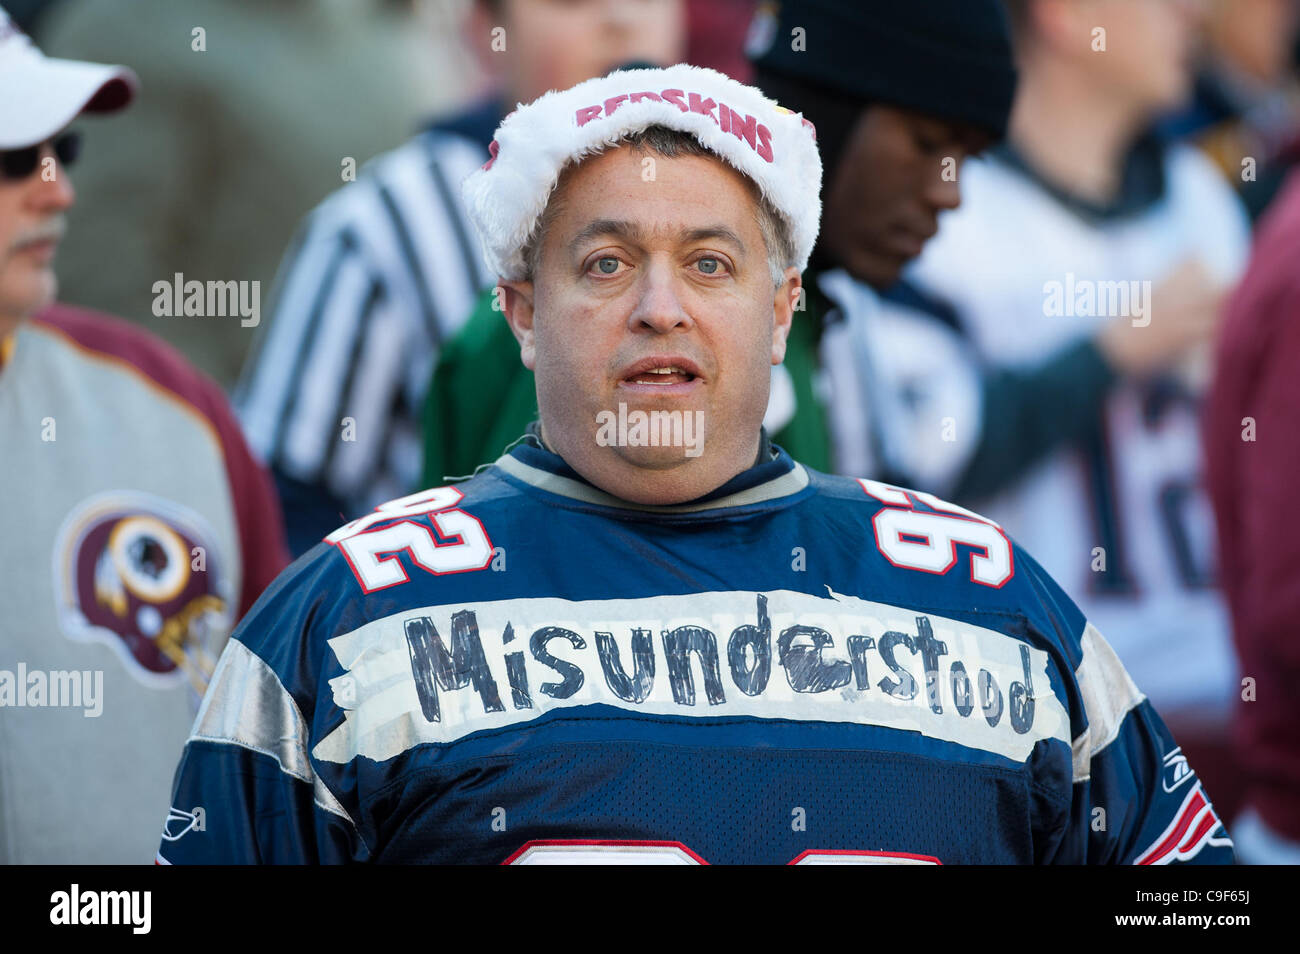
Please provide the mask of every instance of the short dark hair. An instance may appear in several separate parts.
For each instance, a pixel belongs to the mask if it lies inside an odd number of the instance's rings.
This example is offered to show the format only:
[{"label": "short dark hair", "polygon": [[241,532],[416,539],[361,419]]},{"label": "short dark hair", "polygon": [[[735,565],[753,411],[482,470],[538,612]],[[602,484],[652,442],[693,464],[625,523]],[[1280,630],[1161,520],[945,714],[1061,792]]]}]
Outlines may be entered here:
[{"label": "short dark hair", "polygon": [[[607,149],[628,146],[639,152],[650,153],[666,158],[701,156],[725,162],[719,155],[706,147],[692,134],[659,124],[655,124],[635,132],[630,132],[613,143],[582,158],[601,154]],[[796,264],[791,227],[784,217],[761,192],[752,179],[744,177],[759,204],[758,225],[764,240],[774,285],[779,285],[785,269]],[[534,279],[539,261],[543,235],[558,210],[557,204],[549,200],[524,246],[523,255],[528,280]],[[565,165],[550,195],[554,197],[565,174],[578,166],[582,159]]]}]

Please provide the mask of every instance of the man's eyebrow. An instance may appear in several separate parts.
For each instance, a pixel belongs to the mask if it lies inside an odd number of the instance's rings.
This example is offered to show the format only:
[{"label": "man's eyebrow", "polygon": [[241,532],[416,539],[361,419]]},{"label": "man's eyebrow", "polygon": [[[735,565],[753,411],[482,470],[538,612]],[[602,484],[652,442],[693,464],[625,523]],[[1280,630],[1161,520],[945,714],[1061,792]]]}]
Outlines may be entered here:
[{"label": "man's eyebrow", "polygon": [[712,239],[719,239],[733,245],[742,251],[746,250],[746,245],[735,231],[723,225],[715,225],[686,231],[682,236],[683,241],[690,243]]},{"label": "man's eyebrow", "polygon": [[584,227],[575,235],[570,244],[570,248],[575,250],[581,245],[594,238],[605,236],[610,236],[627,240],[632,242],[639,243],[643,237],[643,231],[637,223],[623,220],[599,219],[593,221]]},{"label": "man's eyebrow", "polygon": [[[608,236],[622,239],[638,244],[645,243],[645,230],[637,223],[624,220],[600,219],[592,222],[584,227],[575,235],[570,244],[571,249],[575,249],[594,238]],[[734,230],[724,225],[712,225],[683,231],[679,235],[679,241],[690,243],[713,239],[718,239],[728,242],[743,251],[746,247],[744,242]]]}]

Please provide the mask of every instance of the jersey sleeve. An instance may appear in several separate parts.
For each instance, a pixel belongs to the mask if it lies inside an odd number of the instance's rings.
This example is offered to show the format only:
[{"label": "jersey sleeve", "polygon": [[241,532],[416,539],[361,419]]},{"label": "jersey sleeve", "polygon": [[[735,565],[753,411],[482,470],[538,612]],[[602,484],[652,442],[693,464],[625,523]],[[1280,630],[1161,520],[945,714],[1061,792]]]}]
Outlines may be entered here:
[{"label": "jersey sleeve", "polygon": [[1040,604],[1036,617],[1044,622],[1043,630],[1059,639],[1063,699],[1071,719],[1071,796],[1068,814],[1060,830],[1042,833],[1041,861],[1064,864],[1233,864],[1232,843],[1203,786],[1167,726],[1125,669],[1121,660],[1099,632],[1050,578],[1025,554],[1017,552],[1017,567],[1033,578]]},{"label": "jersey sleeve", "polygon": [[925,489],[958,500],[986,498],[1014,483],[1049,454],[1091,433],[1117,376],[1091,338],[1069,343],[1023,366],[997,367],[980,360],[958,307],[918,274],[896,284],[880,298],[840,271],[823,276],[820,282],[834,299],[839,319],[828,325],[820,346],[820,358],[835,398],[826,408],[835,447],[838,473],[881,473],[888,482]]},{"label": "jersey sleeve", "polygon": [[1232,864],[1232,843],[1203,786],[1164,722],[1126,673],[1117,656],[1094,627],[1088,625],[1083,638],[1083,659],[1076,674],[1090,724],[1074,741],[1074,796],[1064,860],[1091,863],[1146,864],[1194,863],[1201,864]]},{"label": "jersey sleeve", "polygon": [[1042,361],[1024,368],[987,369],[982,375],[978,442],[951,485],[953,496],[961,500],[987,497],[1004,490],[1050,454],[1085,437],[1093,429],[1117,376],[1093,339],[1085,339],[1061,348]]},{"label": "jersey sleeve", "polygon": [[313,864],[368,860],[369,852],[341,798],[319,777],[310,755],[310,714],[313,697],[307,647],[324,641],[316,621],[325,616],[321,597],[307,597],[299,562],[264,595],[224,650],[193,727],[174,778],[172,800],[156,860],[159,864]]}]

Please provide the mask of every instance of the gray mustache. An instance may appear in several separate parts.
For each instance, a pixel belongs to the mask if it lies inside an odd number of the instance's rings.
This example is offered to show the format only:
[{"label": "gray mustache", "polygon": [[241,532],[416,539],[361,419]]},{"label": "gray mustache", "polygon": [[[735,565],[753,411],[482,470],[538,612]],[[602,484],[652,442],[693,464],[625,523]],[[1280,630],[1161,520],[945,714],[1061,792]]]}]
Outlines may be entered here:
[{"label": "gray mustache", "polygon": [[18,235],[12,244],[13,250],[19,250],[25,246],[47,241],[60,241],[64,236],[66,229],[65,218],[59,216],[48,220]]}]

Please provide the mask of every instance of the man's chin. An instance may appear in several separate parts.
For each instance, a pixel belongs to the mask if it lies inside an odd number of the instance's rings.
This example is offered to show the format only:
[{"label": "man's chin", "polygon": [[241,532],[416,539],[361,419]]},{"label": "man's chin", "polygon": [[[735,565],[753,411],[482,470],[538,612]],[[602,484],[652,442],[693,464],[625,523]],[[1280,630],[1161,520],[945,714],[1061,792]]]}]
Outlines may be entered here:
[{"label": "man's chin", "polygon": [[597,486],[614,496],[631,503],[658,506],[679,504],[695,499],[711,489],[700,484],[699,458],[687,458],[680,448],[611,448],[618,462],[616,466],[601,468],[602,473],[595,479],[588,477]]},{"label": "man's chin", "polygon": [[889,288],[899,280],[905,267],[915,257],[899,253],[863,255],[856,264],[854,277],[881,291]]},{"label": "man's chin", "polygon": [[29,281],[22,282],[19,288],[0,288],[0,315],[26,318],[38,312],[54,302],[57,292],[57,282],[52,273],[48,272]]},{"label": "man's chin", "polygon": [[611,449],[625,464],[647,471],[661,472],[683,467],[700,459],[702,448],[696,449],[682,447],[616,447]]},{"label": "man's chin", "polygon": [[667,395],[654,395],[650,401],[643,395],[634,395],[631,404],[621,399],[617,404],[617,409],[604,410],[597,414],[593,439],[597,448],[613,453],[632,466],[660,470],[670,469],[699,458],[703,452],[708,414],[703,409],[690,407],[686,400]]}]

